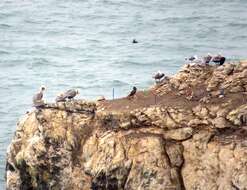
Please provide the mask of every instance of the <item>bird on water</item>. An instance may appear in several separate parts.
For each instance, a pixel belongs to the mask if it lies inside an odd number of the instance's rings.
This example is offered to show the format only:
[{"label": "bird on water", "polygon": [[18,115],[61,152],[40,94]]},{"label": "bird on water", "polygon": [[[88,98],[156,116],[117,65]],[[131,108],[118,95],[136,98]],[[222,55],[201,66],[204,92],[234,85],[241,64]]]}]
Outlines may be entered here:
[{"label": "bird on water", "polygon": [[45,86],[41,86],[39,92],[34,95],[33,98],[33,106],[37,108],[42,108],[45,104],[43,98],[43,94],[46,89]]},{"label": "bird on water", "polygon": [[139,42],[135,39],[133,39],[132,43],[137,43]]},{"label": "bird on water", "polygon": [[137,90],[138,89],[134,86],[132,90],[127,97],[130,99],[130,98],[134,97],[135,93],[136,95]]}]

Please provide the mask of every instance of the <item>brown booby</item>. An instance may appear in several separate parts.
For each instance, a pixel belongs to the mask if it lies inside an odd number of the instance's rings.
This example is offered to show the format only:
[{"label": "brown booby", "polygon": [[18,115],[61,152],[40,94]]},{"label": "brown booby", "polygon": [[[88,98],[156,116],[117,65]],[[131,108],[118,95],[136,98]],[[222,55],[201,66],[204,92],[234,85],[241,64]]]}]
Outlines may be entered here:
[{"label": "brown booby", "polygon": [[67,91],[64,93],[65,100],[67,98],[70,100],[74,98],[78,93],[79,95],[79,91],[74,89],[71,89]]},{"label": "brown booby", "polygon": [[137,88],[134,86],[132,90],[128,96],[126,97],[130,98],[133,97],[136,93],[137,92]]},{"label": "brown booby", "polygon": [[45,104],[43,100],[43,94],[46,88],[43,86],[41,86],[40,91],[36,94],[33,96],[33,106],[37,108],[40,108],[44,106]]}]

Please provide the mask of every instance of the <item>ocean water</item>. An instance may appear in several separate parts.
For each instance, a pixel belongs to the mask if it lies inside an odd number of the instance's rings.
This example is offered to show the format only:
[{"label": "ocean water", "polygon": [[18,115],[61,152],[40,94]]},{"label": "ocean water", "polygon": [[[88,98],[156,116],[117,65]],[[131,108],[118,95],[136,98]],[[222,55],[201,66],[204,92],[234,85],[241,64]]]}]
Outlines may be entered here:
[{"label": "ocean water", "polygon": [[[12,138],[15,130],[17,121],[27,110],[31,110],[32,96],[38,90],[39,86],[44,84],[47,88],[45,99],[51,102],[59,92],[72,88],[78,88],[80,92],[80,98],[93,99],[101,95],[111,99],[113,87],[115,90],[115,97],[125,96],[135,84],[138,89],[148,88],[153,82],[151,75],[158,70],[163,70],[168,76],[176,73],[184,62],[184,57],[196,54],[200,55],[220,52],[230,59],[243,59],[247,57],[247,0],[214,0],[210,1],[196,0],[94,0],[0,0],[0,7],[0,189],[5,189],[5,159],[6,149]],[[134,38],[140,43],[135,44],[131,43]]]}]

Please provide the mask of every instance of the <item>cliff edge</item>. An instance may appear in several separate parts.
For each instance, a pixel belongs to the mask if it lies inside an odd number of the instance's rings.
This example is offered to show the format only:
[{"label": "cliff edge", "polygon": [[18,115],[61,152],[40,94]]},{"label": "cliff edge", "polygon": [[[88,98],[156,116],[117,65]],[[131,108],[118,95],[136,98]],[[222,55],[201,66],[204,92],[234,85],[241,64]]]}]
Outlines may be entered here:
[{"label": "cliff edge", "polygon": [[89,102],[78,100],[55,104],[49,104],[43,109],[26,114],[18,123],[14,137],[7,151],[6,175],[7,189],[18,189],[27,190],[31,189],[74,190],[115,190],[119,189],[134,190],[140,189],[171,190],[187,190],[198,189],[219,190],[247,190],[247,60],[234,63],[226,63],[221,66],[199,65],[186,65],[174,76],[152,87],[146,91],[139,91],[133,99],[126,98],[96,102]]}]

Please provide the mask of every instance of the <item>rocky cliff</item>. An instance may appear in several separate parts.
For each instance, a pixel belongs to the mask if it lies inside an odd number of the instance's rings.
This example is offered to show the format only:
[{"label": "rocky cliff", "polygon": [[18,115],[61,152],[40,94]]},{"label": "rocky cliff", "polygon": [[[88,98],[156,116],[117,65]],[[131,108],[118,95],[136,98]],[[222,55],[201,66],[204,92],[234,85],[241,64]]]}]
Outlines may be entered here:
[{"label": "rocky cliff", "polygon": [[247,189],[247,103],[246,99],[247,83],[247,60],[236,63],[227,63],[222,66],[196,65],[185,65],[178,74],[154,86],[150,90],[140,92],[132,99],[125,98],[98,102],[87,102],[80,100],[76,100],[64,103],[49,104],[43,109],[26,114],[18,123],[15,135],[7,151],[6,177],[7,189],[39,189],[44,190],[48,189],[57,190],[62,189],[85,190],[89,189],[110,190],[124,189],[129,190],[145,189],[166,190],[197,190],[201,189],[218,190]]}]

